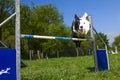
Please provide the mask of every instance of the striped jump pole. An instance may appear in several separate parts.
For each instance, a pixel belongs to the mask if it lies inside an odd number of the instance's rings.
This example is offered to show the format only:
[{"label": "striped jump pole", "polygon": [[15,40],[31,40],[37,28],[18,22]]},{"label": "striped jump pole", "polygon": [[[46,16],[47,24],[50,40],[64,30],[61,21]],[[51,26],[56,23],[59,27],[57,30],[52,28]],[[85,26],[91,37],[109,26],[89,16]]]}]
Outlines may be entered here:
[{"label": "striped jump pole", "polygon": [[49,36],[45,36],[37,35],[25,34],[21,34],[21,37],[24,38],[36,38],[45,39],[49,39],[62,40],[68,40],[79,41],[83,41],[90,40],[90,38],[83,39],[79,38],[75,38],[67,37],[61,37]]}]

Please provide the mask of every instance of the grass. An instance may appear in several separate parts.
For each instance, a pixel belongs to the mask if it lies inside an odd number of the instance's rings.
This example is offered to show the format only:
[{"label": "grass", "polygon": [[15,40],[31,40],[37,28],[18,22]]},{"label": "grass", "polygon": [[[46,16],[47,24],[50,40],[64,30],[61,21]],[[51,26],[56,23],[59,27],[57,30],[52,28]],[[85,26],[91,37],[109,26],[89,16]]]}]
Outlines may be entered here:
[{"label": "grass", "polygon": [[120,80],[120,63],[119,65],[120,58],[120,54],[114,54],[116,55],[109,54],[110,68],[110,70],[108,71],[95,72],[94,69],[94,63],[93,56],[89,56],[73,57],[68,57],[56,58],[48,59],[25,61],[25,62],[28,66],[29,67],[22,68],[21,71],[22,80]]}]

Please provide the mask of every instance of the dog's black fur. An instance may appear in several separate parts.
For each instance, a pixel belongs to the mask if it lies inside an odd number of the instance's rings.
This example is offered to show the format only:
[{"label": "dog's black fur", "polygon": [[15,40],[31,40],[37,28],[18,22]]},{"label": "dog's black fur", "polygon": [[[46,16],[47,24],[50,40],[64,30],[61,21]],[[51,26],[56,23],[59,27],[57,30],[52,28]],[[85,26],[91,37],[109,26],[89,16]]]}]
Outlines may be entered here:
[{"label": "dog's black fur", "polygon": [[[75,27],[75,29],[77,32],[79,28],[80,20],[79,18],[76,14],[74,18],[76,19],[72,22],[71,30],[72,28],[72,37],[75,38],[86,38],[83,36],[78,36],[78,34],[77,33],[73,31],[73,27]],[[80,45],[82,41],[74,41],[76,45],[76,47],[80,47]]]}]

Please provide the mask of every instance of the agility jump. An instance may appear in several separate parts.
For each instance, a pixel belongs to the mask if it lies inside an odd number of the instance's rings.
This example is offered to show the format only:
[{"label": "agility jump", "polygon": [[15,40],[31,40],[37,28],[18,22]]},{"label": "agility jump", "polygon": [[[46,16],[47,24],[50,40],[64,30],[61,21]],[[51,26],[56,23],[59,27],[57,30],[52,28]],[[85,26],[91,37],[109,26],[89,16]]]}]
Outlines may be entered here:
[{"label": "agility jump", "polygon": [[82,41],[91,40],[91,38],[90,37],[85,39],[76,38],[66,37],[61,37],[49,36],[45,36],[37,35],[25,34],[21,34],[21,37],[24,38],[34,38],[45,39],[49,39],[62,40],[69,40],[78,41]]},{"label": "agility jump", "polygon": [[[76,23],[72,25],[72,28],[73,38],[71,37],[66,37],[50,36],[37,35],[27,34],[21,34],[20,37],[23,38],[34,38],[43,39],[47,39],[62,40],[70,40],[75,41],[76,45],[77,43],[76,48],[77,46],[76,50],[78,54],[78,48],[80,44],[81,41],[91,41],[93,46],[94,60],[95,71],[100,71],[108,69],[109,71],[109,63],[107,51],[107,47],[105,43],[101,37],[100,36],[95,29],[96,28],[93,28],[91,16],[88,16],[86,12],[82,18],[77,17],[77,19],[75,15],[75,20],[77,20],[77,22],[75,22]],[[94,32],[99,36],[100,40],[104,43],[105,47],[105,49],[100,50],[96,49],[95,38],[94,39],[94,35],[93,31]],[[84,38],[80,37],[78,34],[78,33],[82,34],[86,33],[85,34]],[[90,37],[86,37],[88,30],[90,31]],[[79,23],[79,22],[84,24],[80,25],[80,23],[77,27],[76,25],[78,23]],[[104,60],[102,59],[104,56],[105,58]],[[104,62],[106,64],[103,66]],[[101,60],[102,62],[103,64],[101,64]],[[102,56],[101,57],[101,58],[98,57]],[[84,23],[87,22],[86,24]],[[78,38],[75,37],[77,36]],[[103,56],[100,55],[102,54]],[[87,29],[87,33],[86,31]]]}]

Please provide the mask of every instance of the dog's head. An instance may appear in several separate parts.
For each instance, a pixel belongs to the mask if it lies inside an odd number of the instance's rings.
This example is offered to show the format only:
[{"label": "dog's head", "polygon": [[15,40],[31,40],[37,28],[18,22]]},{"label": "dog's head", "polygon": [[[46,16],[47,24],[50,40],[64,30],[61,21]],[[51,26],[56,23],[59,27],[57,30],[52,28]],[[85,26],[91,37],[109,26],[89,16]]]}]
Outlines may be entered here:
[{"label": "dog's head", "polygon": [[87,13],[86,13],[81,17],[79,18],[76,14],[75,17],[75,25],[74,26],[77,33],[84,34],[86,35],[88,32],[90,28],[90,22],[88,17],[89,17]]}]

